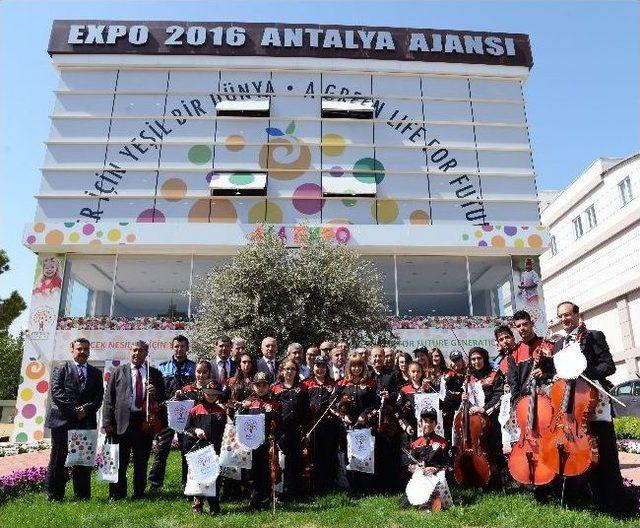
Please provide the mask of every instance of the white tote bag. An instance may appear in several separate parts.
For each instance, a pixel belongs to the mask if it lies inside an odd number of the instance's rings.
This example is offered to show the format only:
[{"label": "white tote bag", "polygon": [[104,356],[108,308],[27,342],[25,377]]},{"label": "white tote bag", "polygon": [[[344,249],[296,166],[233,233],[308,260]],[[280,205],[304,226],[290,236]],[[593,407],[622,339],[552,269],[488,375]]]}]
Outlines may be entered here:
[{"label": "white tote bag", "polygon": [[86,466],[93,467],[95,463],[96,455],[97,438],[98,434],[96,430],[72,429],[68,431],[68,452],[65,463],[66,467],[75,466]]},{"label": "white tote bag", "polygon": [[236,432],[238,440],[242,445],[251,450],[256,449],[262,445],[265,441],[265,414],[243,415],[240,414],[236,416]]},{"label": "white tote bag", "polygon": [[105,443],[99,456],[98,465],[98,480],[103,482],[114,483],[118,483],[119,459],[119,444],[109,443]]},{"label": "white tote bag", "polygon": [[184,432],[189,413],[195,402],[192,400],[186,399],[188,400],[169,400],[165,402],[167,409],[168,427],[179,433]]},{"label": "white tote bag", "polygon": [[347,434],[347,456],[348,462],[346,469],[350,471],[357,471],[370,474],[374,473],[375,465],[375,438],[371,433],[371,428],[357,429],[349,430]]},{"label": "white tote bag", "polygon": [[219,458],[211,444],[207,446],[190,452],[185,454],[189,470],[193,473],[193,480],[199,484],[214,484],[220,473]]},{"label": "white tote bag", "polygon": [[[252,464],[252,451],[241,444],[237,439],[236,432],[236,428],[233,422],[229,422],[225,425],[220,452],[220,467],[225,468],[250,469]],[[235,478],[236,472],[234,472],[231,478]],[[223,473],[223,476],[229,476],[229,473]],[[240,480],[239,476],[236,480]]]}]

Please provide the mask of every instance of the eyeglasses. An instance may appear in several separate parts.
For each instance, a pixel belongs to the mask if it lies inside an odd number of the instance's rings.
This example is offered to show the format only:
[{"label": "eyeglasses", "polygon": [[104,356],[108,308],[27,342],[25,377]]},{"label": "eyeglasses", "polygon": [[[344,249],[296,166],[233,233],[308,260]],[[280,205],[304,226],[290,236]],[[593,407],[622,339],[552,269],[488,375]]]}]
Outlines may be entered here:
[{"label": "eyeglasses", "polygon": [[284,370],[287,371],[295,371],[296,369],[292,367],[285,367]]},{"label": "eyeglasses", "polygon": [[319,350],[324,351],[329,351],[332,349],[330,348],[322,348]]}]

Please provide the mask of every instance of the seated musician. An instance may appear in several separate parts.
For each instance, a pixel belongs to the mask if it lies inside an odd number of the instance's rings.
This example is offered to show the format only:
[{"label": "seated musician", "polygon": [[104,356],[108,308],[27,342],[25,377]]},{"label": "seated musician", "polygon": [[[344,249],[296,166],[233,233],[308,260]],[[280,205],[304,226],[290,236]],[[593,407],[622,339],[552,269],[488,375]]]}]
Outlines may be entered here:
[{"label": "seated musician", "polygon": [[[408,467],[409,472],[412,474],[416,471],[421,471],[426,475],[434,475],[440,471],[451,468],[451,459],[449,453],[449,445],[446,439],[436,434],[435,430],[437,423],[437,412],[435,408],[428,407],[423,409],[420,415],[420,424],[422,428],[422,436],[415,440],[410,445],[410,463]],[[437,489],[432,495],[427,502],[417,507],[422,510],[431,510],[431,505],[437,493]],[[401,508],[406,508],[410,506],[409,499],[405,493],[400,502]]]}]

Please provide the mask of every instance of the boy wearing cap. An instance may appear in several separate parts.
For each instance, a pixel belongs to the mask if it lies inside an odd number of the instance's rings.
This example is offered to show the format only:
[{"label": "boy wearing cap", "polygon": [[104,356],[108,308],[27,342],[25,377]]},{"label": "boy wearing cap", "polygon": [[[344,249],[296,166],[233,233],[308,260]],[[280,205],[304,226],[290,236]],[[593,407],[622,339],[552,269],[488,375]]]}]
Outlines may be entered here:
[{"label": "boy wearing cap", "polygon": [[249,484],[250,494],[249,505],[251,509],[269,508],[271,485],[269,459],[269,435],[274,434],[274,441],[278,441],[280,436],[281,404],[272,394],[267,373],[263,372],[257,372],[254,377],[252,387],[254,394],[248,399],[243,401],[239,414],[265,414],[265,441],[252,452],[252,465],[249,477]]},{"label": "boy wearing cap", "polygon": [[[207,380],[201,389],[202,396],[198,402],[190,411],[185,428],[184,451],[189,452],[199,440],[208,442],[213,445],[216,452],[220,453],[221,444],[227,417],[225,408],[218,403],[218,398],[224,394],[216,380]],[[207,496],[206,499],[212,516],[220,513],[219,500],[216,492],[216,496]],[[192,509],[194,513],[203,513],[204,501],[205,497],[196,495],[193,499]]]},{"label": "boy wearing cap", "polygon": [[[451,459],[449,453],[449,445],[446,439],[436,434],[435,430],[437,423],[437,410],[431,407],[424,408],[420,415],[420,422],[422,429],[423,435],[411,443],[410,448],[410,463],[408,467],[409,472],[412,474],[416,471],[421,471],[426,475],[434,475],[440,471],[451,467]],[[400,506],[406,509],[410,504],[406,494],[401,499]],[[423,505],[419,505],[420,509],[424,509],[430,507],[428,502]]]}]

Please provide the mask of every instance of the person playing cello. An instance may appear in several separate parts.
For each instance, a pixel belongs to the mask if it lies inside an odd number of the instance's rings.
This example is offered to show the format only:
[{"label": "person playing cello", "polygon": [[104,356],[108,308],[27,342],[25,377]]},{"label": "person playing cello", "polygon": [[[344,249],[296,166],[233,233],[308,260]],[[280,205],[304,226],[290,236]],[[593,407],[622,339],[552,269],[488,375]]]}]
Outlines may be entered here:
[{"label": "person playing cello", "polygon": [[[624,487],[621,474],[615,434],[612,419],[612,413],[603,412],[601,416],[593,415],[589,423],[590,433],[595,436],[598,448],[598,464],[587,473],[588,483],[595,506],[598,511],[617,516],[629,516],[637,513],[637,508]],[[611,384],[606,378],[614,374],[616,368],[604,334],[600,331],[587,329],[580,321],[579,307],[574,302],[564,301],[557,306],[557,315],[565,333],[565,337],[557,341],[554,346],[554,353],[559,351],[573,341],[577,341],[587,361],[587,367],[582,374],[592,381],[597,382],[606,390],[610,390]],[[610,401],[604,401],[604,407],[608,406],[611,411]]]}]

